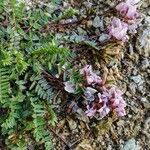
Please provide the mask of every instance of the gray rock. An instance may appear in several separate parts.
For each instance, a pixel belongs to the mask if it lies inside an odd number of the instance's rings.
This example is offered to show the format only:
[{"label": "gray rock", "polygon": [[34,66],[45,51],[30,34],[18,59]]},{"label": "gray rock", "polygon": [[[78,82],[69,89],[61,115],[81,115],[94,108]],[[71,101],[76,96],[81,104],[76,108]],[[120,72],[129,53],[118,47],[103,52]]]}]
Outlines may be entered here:
[{"label": "gray rock", "polygon": [[150,55],[150,31],[149,27],[144,30],[143,31],[139,36],[137,45],[137,49],[138,49],[140,54],[146,57],[149,57]]},{"label": "gray rock", "polygon": [[133,82],[132,81],[129,85],[129,87],[130,93],[134,95],[136,91],[137,85]]},{"label": "gray rock", "polygon": [[144,59],[141,64],[141,69],[144,70],[148,68],[150,64],[150,63],[148,59]]},{"label": "gray rock", "polygon": [[99,16],[96,16],[93,21],[93,25],[95,28],[102,27],[103,27],[103,20],[101,20]]},{"label": "gray rock", "polygon": [[69,127],[71,130],[75,130],[77,127],[77,125],[75,121],[71,119],[68,119],[70,120],[66,120],[68,121]]},{"label": "gray rock", "polygon": [[137,146],[135,139],[133,138],[129,140],[125,142],[125,143],[121,149],[122,150],[140,150],[140,148],[138,144]]},{"label": "gray rock", "polygon": [[108,145],[107,150],[112,150],[112,146],[110,145]]},{"label": "gray rock", "polygon": [[102,33],[99,38],[99,41],[102,42],[106,41],[110,39],[110,36],[108,34]]},{"label": "gray rock", "polygon": [[150,108],[150,102],[146,99],[148,98],[142,97],[141,99],[141,103],[142,102],[144,107],[148,109]]},{"label": "gray rock", "polygon": [[141,83],[142,80],[141,75],[136,75],[138,76],[132,76],[131,79],[137,84]]}]

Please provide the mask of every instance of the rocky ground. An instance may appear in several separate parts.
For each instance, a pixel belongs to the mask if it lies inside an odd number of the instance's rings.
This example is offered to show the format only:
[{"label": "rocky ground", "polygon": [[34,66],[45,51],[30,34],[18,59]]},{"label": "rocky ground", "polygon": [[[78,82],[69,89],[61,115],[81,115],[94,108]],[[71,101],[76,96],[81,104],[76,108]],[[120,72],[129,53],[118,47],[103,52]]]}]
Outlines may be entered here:
[{"label": "rocky ground", "polygon": [[[150,150],[150,0],[142,0],[139,4],[140,20],[139,18],[140,26],[137,32],[123,47],[116,45],[110,49],[115,49],[119,48],[119,59],[117,59],[117,63],[113,61],[105,66],[110,74],[110,77],[117,78],[116,83],[124,93],[124,98],[127,104],[126,113],[127,115],[118,119],[114,119],[113,117],[109,116],[102,120],[90,120],[82,115],[82,110],[75,115],[68,111],[63,107],[60,108],[61,100],[58,98],[56,103],[52,104],[59,114],[59,122],[53,131],[54,135],[53,141],[55,150],[115,150]],[[102,61],[92,62],[100,58],[95,58],[94,51],[97,55],[97,50],[107,48],[107,44],[103,44],[105,28],[115,14],[114,8],[118,2],[113,0],[74,0],[67,1],[64,1],[63,5],[59,9],[62,11],[70,5],[78,10],[78,15],[69,19],[62,19],[61,24],[56,27],[48,26],[44,29],[51,31],[60,40],[70,42],[62,42],[62,44],[77,52],[79,56],[83,53],[83,57],[79,61],[79,63],[90,62],[96,67],[103,68],[101,62]],[[97,45],[89,44],[89,41],[95,41]],[[44,1],[40,3],[40,5],[44,5]],[[87,43],[83,42],[87,40]]]},{"label": "rocky ground", "polygon": [[[97,121],[93,121],[88,122],[86,118],[84,118],[80,115],[76,117],[66,113],[60,116],[60,121],[58,126],[55,132],[59,135],[55,135],[53,141],[56,150],[64,149],[87,150],[115,150],[119,149],[124,150],[146,150],[150,149],[150,56],[149,58],[150,50],[150,0],[144,0],[140,2],[141,24],[136,35],[128,42],[122,50],[121,58],[118,63],[114,66],[109,68],[116,71],[118,75],[117,84],[124,92],[124,97],[127,104],[126,116],[120,119],[116,119],[114,120],[110,117],[103,120]],[[59,29],[56,35],[63,34],[66,36],[71,36],[75,35],[82,36],[86,36],[87,39],[93,39],[97,41],[97,43],[101,42],[101,36],[107,23],[110,18],[109,10],[111,10],[117,4],[113,1],[107,0],[105,2],[100,0],[98,1],[87,1],[81,2],[72,0],[71,3],[65,3],[66,6],[70,4],[79,9],[80,13],[84,18],[80,23],[75,24]],[[87,10],[92,10],[96,11],[92,15],[86,16]],[[76,21],[80,18],[71,18]],[[72,47],[76,50],[77,47],[70,45]],[[70,20],[62,20],[66,23]],[[79,45],[78,49],[82,48]],[[104,12],[108,12],[104,14]]]}]

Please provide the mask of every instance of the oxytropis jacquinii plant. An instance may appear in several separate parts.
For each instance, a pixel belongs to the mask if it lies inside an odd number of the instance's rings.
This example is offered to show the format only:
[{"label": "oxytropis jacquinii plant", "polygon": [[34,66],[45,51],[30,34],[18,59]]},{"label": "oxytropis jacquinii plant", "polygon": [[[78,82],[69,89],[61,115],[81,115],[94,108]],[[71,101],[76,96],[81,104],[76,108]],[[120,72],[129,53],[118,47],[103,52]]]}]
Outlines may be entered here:
[{"label": "oxytropis jacquinii plant", "polygon": [[[107,85],[105,80],[104,80],[92,70],[92,66],[90,65],[85,65],[80,71],[80,73],[84,79],[85,83],[83,85],[84,93],[82,96],[84,99],[84,103],[85,109],[86,107],[85,113],[89,118],[93,118],[94,117],[98,119],[102,119],[103,118],[110,113],[113,113],[119,117],[123,116],[126,114],[125,110],[126,104],[123,98],[123,91],[119,90],[117,86],[113,85]],[[117,41],[125,42],[130,39],[129,38],[129,34],[133,34],[137,32],[136,30],[139,24],[138,20],[139,16],[139,14],[137,10],[138,5],[137,5],[140,0],[127,0],[124,2],[120,2],[115,8],[118,13],[120,17],[120,19],[116,17],[113,18],[110,24],[107,28],[109,36]],[[75,93],[75,85],[69,81],[68,81],[66,82],[65,83],[65,90],[70,93]]]}]

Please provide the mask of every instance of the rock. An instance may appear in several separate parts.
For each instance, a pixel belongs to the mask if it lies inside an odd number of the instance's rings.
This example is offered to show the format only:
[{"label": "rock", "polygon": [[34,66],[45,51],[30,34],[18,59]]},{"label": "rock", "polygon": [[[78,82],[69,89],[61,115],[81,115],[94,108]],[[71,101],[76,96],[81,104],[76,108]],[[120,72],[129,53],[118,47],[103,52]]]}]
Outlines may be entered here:
[{"label": "rock", "polygon": [[132,95],[128,92],[130,91],[126,91],[126,93],[125,93],[127,97],[132,97]]},{"label": "rock", "polygon": [[111,145],[108,145],[107,150],[112,150],[112,149]]},{"label": "rock", "polygon": [[86,25],[89,29],[92,25],[92,21],[90,19],[89,21],[87,21]]},{"label": "rock", "polygon": [[142,95],[146,94],[145,93],[144,87],[141,85],[139,86],[138,87],[138,91],[143,94]]},{"label": "rock", "polygon": [[137,85],[133,82],[132,81],[129,85],[129,87],[130,93],[134,95],[136,91]]},{"label": "rock", "polygon": [[75,130],[77,127],[77,125],[75,121],[70,118],[68,119],[67,119],[69,126],[70,130]]},{"label": "rock", "polygon": [[144,97],[142,97],[141,100],[143,102],[147,102],[147,99]]},{"label": "rock", "polygon": [[148,109],[150,108],[150,103],[144,96],[142,99],[141,97],[141,102],[142,102],[144,107]]},{"label": "rock", "polygon": [[141,75],[136,75],[138,76],[132,76],[131,79],[137,84],[141,83],[142,81]]},{"label": "rock", "polygon": [[99,38],[99,41],[102,42],[106,41],[110,39],[110,36],[108,34],[102,33]]},{"label": "rock", "polygon": [[90,2],[83,2],[83,3],[86,7],[87,8],[91,8],[93,4]]},{"label": "rock", "polygon": [[144,124],[144,128],[145,130],[149,129],[150,125],[150,117],[146,119]]},{"label": "rock", "polygon": [[150,64],[149,60],[148,59],[144,59],[141,63],[141,69],[144,70],[148,68]]},{"label": "rock", "polygon": [[137,42],[136,47],[140,54],[146,57],[149,57],[150,55],[150,31],[149,27],[144,30],[143,31],[140,35]]},{"label": "rock", "polygon": [[125,143],[121,149],[122,150],[140,150],[140,148],[138,144],[137,146],[135,139],[133,138],[129,140],[125,142]]},{"label": "rock", "polygon": [[99,16],[96,16],[93,21],[93,25],[95,28],[102,27],[103,27],[103,22],[100,18]]},{"label": "rock", "polygon": [[144,127],[142,131],[147,137],[149,140],[150,134],[150,117],[148,117],[145,121],[144,123]]},{"label": "rock", "polygon": [[119,127],[124,125],[125,121],[124,120],[120,120],[117,122],[117,126],[119,126]]},{"label": "rock", "polygon": [[79,143],[75,149],[76,150],[93,150],[92,146],[91,145],[90,141],[91,140],[85,139],[80,143]]}]

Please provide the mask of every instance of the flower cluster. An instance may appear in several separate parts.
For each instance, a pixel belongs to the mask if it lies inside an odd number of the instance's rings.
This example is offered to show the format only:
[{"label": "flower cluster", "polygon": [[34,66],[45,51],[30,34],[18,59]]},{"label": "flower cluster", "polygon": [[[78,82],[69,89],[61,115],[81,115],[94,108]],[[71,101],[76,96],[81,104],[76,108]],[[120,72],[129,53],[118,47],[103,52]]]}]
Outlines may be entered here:
[{"label": "flower cluster", "polygon": [[119,11],[122,16],[128,19],[132,20],[136,19],[139,15],[137,11],[137,5],[136,4],[141,0],[126,0],[126,2],[122,2],[120,3],[116,6],[116,10]]},{"label": "flower cluster", "polygon": [[87,109],[85,113],[86,113],[86,115],[92,118],[92,117],[96,117],[101,118],[105,117],[108,113],[113,111],[114,112],[120,117],[125,115],[125,110],[126,104],[122,97],[122,92],[114,86],[110,87],[106,87],[103,85],[101,77],[97,75],[92,71],[92,67],[90,65],[86,65],[82,70],[81,68],[81,74],[85,77],[87,84],[84,94],[85,101]]},{"label": "flower cluster", "polygon": [[120,40],[124,42],[125,41],[128,39],[127,32],[128,28],[128,24],[127,24],[123,22],[118,18],[114,18],[111,23],[112,24],[108,27],[109,33],[109,35],[117,39],[118,40]]},{"label": "flower cluster", "polygon": [[127,31],[129,31],[131,33],[136,33],[136,29],[138,26],[136,22],[136,20],[139,16],[139,13],[137,11],[137,3],[140,1],[138,0],[127,0],[124,2],[119,3],[116,7],[116,10],[123,16],[127,23],[126,23],[122,21],[118,18],[113,18],[113,19],[109,27],[108,26],[108,30],[109,36],[110,36],[120,41],[123,41],[124,42],[129,39],[127,35]]},{"label": "flower cluster", "polygon": [[99,85],[102,81],[102,79],[92,71],[92,66],[88,65],[87,65],[82,69],[80,70],[80,74],[83,75],[85,75],[87,83],[87,84],[91,85],[89,84],[98,84]]}]

